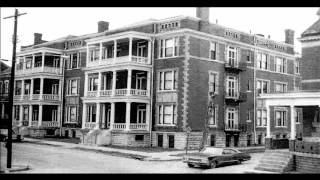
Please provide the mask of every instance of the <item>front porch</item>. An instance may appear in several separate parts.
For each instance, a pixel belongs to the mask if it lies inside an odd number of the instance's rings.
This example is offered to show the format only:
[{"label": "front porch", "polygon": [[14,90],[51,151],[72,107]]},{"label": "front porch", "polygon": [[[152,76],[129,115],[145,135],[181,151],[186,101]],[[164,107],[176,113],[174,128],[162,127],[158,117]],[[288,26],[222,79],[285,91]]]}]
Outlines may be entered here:
[{"label": "front porch", "polygon": [[108,129],[116,131],[129,131],[136,130],[149,131],[150,129],[149,125],[150,113],[150,103],[124,102],[106,102],[104,103],[84,103],[84,108],[82,128],[85,129]]}]

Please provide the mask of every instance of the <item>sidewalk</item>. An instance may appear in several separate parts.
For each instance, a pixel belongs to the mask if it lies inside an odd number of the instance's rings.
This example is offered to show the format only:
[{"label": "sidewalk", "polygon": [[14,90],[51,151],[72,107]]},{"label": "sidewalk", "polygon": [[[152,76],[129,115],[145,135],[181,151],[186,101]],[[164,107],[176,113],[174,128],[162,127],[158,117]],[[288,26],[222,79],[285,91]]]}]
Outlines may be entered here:
[{"label": "sidewalk", "polygon": [[[133,150],[122,149],[110,147],[89,145],[78,144],[62,142],[52,141],[48,141],[44,139],[43,139],[24,138],[24,142],[29,143],[39,144],[65,148],[68,149],[72,149],[90,151],[102,153],[105,153],[109,155],[119,156],[124,157],[136,159],[146,161],[178,161],[182,160],[182,158],[181,154],[185,152],[184,150],[171,151],[153,152],[145,152]],[[197,152],[197,150],[188,150],[188,152]]]}]

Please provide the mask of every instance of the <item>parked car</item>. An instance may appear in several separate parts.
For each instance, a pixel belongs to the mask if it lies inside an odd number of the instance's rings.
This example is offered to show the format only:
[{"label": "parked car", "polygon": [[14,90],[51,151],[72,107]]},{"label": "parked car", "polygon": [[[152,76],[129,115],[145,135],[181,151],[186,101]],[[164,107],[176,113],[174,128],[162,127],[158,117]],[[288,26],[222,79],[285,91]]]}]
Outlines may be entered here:
[{"label": "parked car", "polygon": [[192,153],[188,154],[183,157],[183,162],[188,164],[189,167],[199,166],[202,167],[216,168],[218,166],[223,164],[232,163],[240,164],[244,161],[250,160],[251,158],[250,154],[245,153],[233,148],[224,148],[208,147],[204,147],[200,152],[196,153]]},{"label": "parked car", "polygon": [[[19,134],[18,134],[14,131],[12,131],[12,141],[15,142],[21,142],[24,138]],[[4,142],[9,140],[8,139],[7,134],[0,134],[0,142]]]}]

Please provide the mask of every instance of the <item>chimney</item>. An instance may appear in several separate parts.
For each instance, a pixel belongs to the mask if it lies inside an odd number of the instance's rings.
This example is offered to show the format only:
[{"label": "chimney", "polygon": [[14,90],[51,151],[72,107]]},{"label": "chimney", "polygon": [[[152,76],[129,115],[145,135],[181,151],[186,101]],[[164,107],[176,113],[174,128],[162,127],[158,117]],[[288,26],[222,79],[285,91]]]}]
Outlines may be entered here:
[{"label": "chimney", "polygon": [[285,43],[294,45],[294,31],[290,29],[286,29],[285,32]]},{"label": "chimney", "polygon": [[209,7],[197,7],[196,10],[196,17],[200,18],[202,21],[209,22]]},{"label": "chimney", "polygon": [[34,33],[34,45],[42,43],[42,34],[40,33]]},{"label": "chimney", "polygon": [[101,21],[99,21],[98,24],[98,33],[106,31],[109,29],[109,22]]}]

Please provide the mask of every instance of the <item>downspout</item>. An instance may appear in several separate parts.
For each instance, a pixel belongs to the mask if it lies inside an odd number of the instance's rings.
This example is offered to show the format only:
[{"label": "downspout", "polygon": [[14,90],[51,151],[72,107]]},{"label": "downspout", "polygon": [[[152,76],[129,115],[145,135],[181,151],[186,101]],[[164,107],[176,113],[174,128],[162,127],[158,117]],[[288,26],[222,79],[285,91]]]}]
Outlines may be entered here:
[{"label": "downspout", "polygon": [[64,84],[65,80],[65,58],[62,58],[62,62],[60,63],[64,63],[62,65],[62,70],[63,76],[61,85],[62,87],[61,86],[62,102],[61,111],[60,126],[60,138],[62,135],[62,125],[64,121],[65,107],[65,99],[64,101],[65,93],[64,88],[65,88]]},{"label": "downspout", "polygon": [[[256,82],[255,84],[256,80],[256,75],[255,60],[256,52],[256,48],[254,47],[253,61],[252,59],[253,65],[253,95],[254,101],[253,106],[254,106],[253,108],[254,112],[253,117],[253,125],[254,139],[254,143],[255,145],[257,144],[257,140],[256,136],[257,138],[256,129]],[[255,40],[256,40],[254,36],[254,46],[255,46],[256,45]]]},{"label": "downspout", "polygon": [[[149,120],[149,124],[150,142],[150,146],[152,146],[152,132],[153,112],[153,83],[154,63],[153,64],[154,58],[155,41],[155,38],[153,37],[151,37],[152,45],[151,52],[149,52],[153,54],[151,54],[151,58],[150,62],[151,64],[150,81],[150,107]],[[154,24],[153,27],[153,34],[157,33],[156,32],[156,24]]]}]

